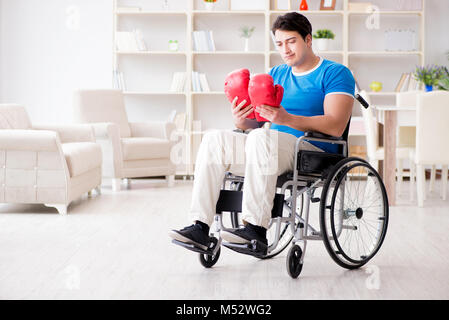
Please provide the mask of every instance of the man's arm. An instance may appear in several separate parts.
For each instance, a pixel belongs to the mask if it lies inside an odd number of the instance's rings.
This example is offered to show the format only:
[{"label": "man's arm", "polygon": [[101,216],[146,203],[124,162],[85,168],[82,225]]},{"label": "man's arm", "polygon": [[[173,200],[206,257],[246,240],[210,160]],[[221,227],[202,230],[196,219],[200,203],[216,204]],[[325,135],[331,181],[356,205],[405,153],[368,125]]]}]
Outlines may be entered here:
[{"label": "man's arm", "polygon": [[291,115],[290,120],[287,125],[295,129],[302,131],[314,131],[338,137],[342,136],[346,127],[352,112],[354,98],[347,95],[339,94],[333,94],[325,97],[323,105],[324,107],[324,115],[308,117]]},{"label": "man's arm", "polygon": [[259,124],[256,119],[244,119],[244,121],[240,123],[235,123],[236,127],[245,131],[245,130],[257,128],[259,127]]},{"label": "man's arm", "polygon": [[324,115],[307,117],[303,116],[298,116],[290,114],[281,106],[279,108],[267,106],[262,106],[257,108],[261,116],[264,117],[274,123],[287,126],[300,131],[313,131],[339,137],[343,134],[352,112],[354,98],[348,95],[342,94],[333,94],[326,96],[323,103],[324,111]]}]

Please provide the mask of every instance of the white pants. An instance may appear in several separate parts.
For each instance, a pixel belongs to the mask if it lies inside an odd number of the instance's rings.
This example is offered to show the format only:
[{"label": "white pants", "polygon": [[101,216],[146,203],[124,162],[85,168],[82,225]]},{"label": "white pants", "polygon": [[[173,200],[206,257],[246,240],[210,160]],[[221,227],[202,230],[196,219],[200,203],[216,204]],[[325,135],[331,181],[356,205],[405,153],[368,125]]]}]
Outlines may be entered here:
[{"label": "white pants", "polygon": [[[287,171],[293,171],[295,145],[297,138],[290,134],[264,128],[253,129],[248,135],[227,130],[217,130],[208,132],[204,136],[199,149],[195,168],[192,201],[190,212],[190,218],[194,221],[198,220],[211,226],[215,214],[216,206],[223,181],[226,172],[245,177],[243,192],[242,213],[242,218],[249,223],[267,228],[271,218],[271,214],[276,188],[277,177]],[[309,143],[304,141],[299,148],[303,150],[323,151]]]}]

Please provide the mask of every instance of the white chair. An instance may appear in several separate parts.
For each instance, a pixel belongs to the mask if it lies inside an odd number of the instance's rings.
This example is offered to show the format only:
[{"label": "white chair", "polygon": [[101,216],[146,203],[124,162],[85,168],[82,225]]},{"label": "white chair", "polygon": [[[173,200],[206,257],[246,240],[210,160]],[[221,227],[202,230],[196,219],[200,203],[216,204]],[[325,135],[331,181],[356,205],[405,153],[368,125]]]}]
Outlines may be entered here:
[{"label": "white chair", "polygon": [[[384,148],[379,146],[379,141],[377,120],[372,107],[368,108],[369,109],[361,108],[366,134],[367,155],[369,163],[377,170],[378,170],[380,160],[384,160],[385,156]],[[400,188],[404,174],[402,164],[402,160],[409,160],[412,153],[413,155],[413,147],[396,147],[397,169],[397,176],[399,187]],[[363,90],[358,93],[371,105],[370,99],[366,91]],[[410,180],[414,179],[414,168],[411,168],[410,173]],[[410,196],[412,199],[413,191],[412,186],[410,189]]]},{"label": "white chair", "polygon": [[165,176],[169,186],[174,185],[175,166],[170,159],[171,148],[174,144],[169,137],[176,126],[171,122],[152,122],[130,123],[127,117],[123,94],[120,90],[103,89],[101,90],[77,90],[74,95],[74,114],[76,122],[89,123],[94,127],[95,135],[103,150],[103,177],[112,177],[112,186],[114,191],[120,190],[121,180],[140,177],[146,177]]},{"label": "white chair", "polygon": [[425,165],[442,165],[442,186],[441,195],[444,201],[446,199],[449,156],[449,127],[448,123],[449,115],[449,92],[445,91],[436,91],[418,94],[417,103],[417,112],[416,116],[417,120],[415,161],[417,168],[417,191],[418,205],[422,207],[426,198],[425,183]]},{"label": "white chair", "polygon": [[23,106],[11,104],[0,104],[0,202],[9,203],[40,203],[50,207],[55,207],[60,214],[66,214],[68,205],[84,193],[90,194],[94,188],[100,194],[102,156],[100,146],[95,143],[94,133],[90,125],[32,125]]}]

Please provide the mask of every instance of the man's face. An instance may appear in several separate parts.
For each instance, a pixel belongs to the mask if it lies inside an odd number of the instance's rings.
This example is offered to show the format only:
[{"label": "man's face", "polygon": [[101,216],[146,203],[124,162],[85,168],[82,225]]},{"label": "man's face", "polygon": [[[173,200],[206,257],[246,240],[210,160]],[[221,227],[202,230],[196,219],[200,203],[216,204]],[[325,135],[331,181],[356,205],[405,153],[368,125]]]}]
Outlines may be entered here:
[{"label": "man's face", "polygon": [[291,66],[295,66],[300,65],[304,61],[307,51],[307,50],[311,48],[311,35],[306,36],[306,42],[299,33],[294,31],[275,30],[275,39],[276,47],[282,58],[287,65]]}]

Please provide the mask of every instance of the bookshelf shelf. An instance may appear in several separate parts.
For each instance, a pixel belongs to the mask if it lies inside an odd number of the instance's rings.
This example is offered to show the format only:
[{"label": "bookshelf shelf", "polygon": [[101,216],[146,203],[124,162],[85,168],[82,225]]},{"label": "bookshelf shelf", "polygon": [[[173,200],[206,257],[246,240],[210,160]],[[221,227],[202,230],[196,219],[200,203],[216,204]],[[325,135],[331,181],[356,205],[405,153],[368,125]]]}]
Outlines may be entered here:
[{"label": "bookshelf shelf", "polygon": [[[339,15],[343,16],[344,15],[344,11],[342,10],[316,10],[298,11],[292,10],[292,11],[297,12],[304,15]],[[274,15],[283,14],[291,11],[282,11],[273,10],[269,11],[270,16],[271,15]]]},{"label": "bookshelf shelf", "polygon": [[183,96],[187,94],[184,92],[172,92],[168,91],[154,92],[143,92],[123,91],[124,96],[125,95],[132,96],[136,96],[155,95],[174,95]]},{"label": "bookshelf shelf", "polygon": [[402,55],[421,55],[425,54],[421,51],[348,51],[348,55],[374,55],[383,56]]},{"label": "bookshelf shelf", "polygon": [[224,95],[225,93],[221,91],[211,91],[209,92],[193,92],[190,94],[200,96],[204,95],[202,96],[213,95]]},{"label": "bookshelf shelf", "polygon": [[176,15],[181,16],[187,16],[187,12],[181,11],[143,11],[129,12],[125,12],[115,11],[116,16],[147,16],[156,15],[161,16],[165,15],[174,16]]},{"label": "bookshelf shelf", "polygon": [[[376,14],[385,15],[418,15],[418,16],[422,15],[422,11],[377,11]],[[369,15],[374,13],[372,12],[354,11],[350,11],[349,10],[348,15]]]},{"label": "bookshelf shelf", "polygon": [[383,91],[379,92],[369,92],[368,90],[367,94],[371,96],[395,96],[396,94],[396,92],[386,92],[388,91],[382,92]]},{"label": "bookshelf shelf", "polygon": [[247,52],[243,51],[195,51],[191,53],[195,55],[263,55],[266,53],[263,51],[251,51]]},{"label": "bookshelf shelf", "polygon": [[[318,55],[343,55],[344,53],[344,51],[334,50],[328,50],[326,51],[313,51]],[[270,54],[275,55],[280,55],[279,52],[275,51],[270,51]]]},{"label": "bookshelf shelf", "polygon": [[195,10],[191,12],[195,15],[264,15],[267,13],[264,11],[240,11],[234,10],[236,11],[228,10],[230,11],[225,10],[221,11],[213,11],[199,10]]},{"label": "bookshelf shelf", "polygon": [[116,54],[119,55],[184,55],[188,54],[186,52],[174,51],[116,51]]},{"label": "bookshelf shelf", "polygon": [[[213,11],[204,10],[203,0],[170,0],[170,10],[162,10],[162,1],[134,0],[113,0],[114,39],[117,31],[130,31],[136,28],[141,29],[149,51],[117,51],[115,45],[113,49],[113,69],[123,73],[128,86],[133,89],[123,92],[129,99],[129,108],[140,110],[132,113],[135,117],[159,116],[155,110],[175,109],[186,115],[185,130],[180,133],[184,139],[188,164],[179,167],[176,174],[193,175],[195,157],[202,133],[213,128],[228,128],[232,126],[232,117],[229,113],[229,103],[223,91],[223,81],[227,73],[238,68],[248,68],[251,73],[267,72],[272,66],[283,63],[281,55],[276,51],[270,35],[271,26],[277,16],[293,11],[303,14],[309,18],[315,30],[325,28],[332,29],[337,36],[330,51],[315,51],[316,54],[343,64],[352,70],[362,88],[367,89],[372,80],[382,82],[384,92],[367,92],[373,99],[390,100],[396,96],[394,89],[400,76],[416,65],[424,65],[425,51],[425,0],[422,0],[422,10],[393,11],[388,9],[377,11],[383,21],[379,30],[365,30],[363,37],[358,31],[365,27],[366,18],[373,12],[349,11],[349,0],[337,1],[337,10],[310,10],[306,11],[288,10],[275,10],[276,0],[266,0],[265,10],[230,10],[230,0],[220,0]],[[410,28],[412,23],[416,28],[417,51],[384,51],[383,33],[386,28]],[[216,51],[195,51],[193,31],[212,30]],[[211,92],[197,92],[193,91],[192,76],[193,71],[206,75]],[[176,72],[185,72],[187,76],[185,92],[170,92],[170,82]],[[243,25],[257,26],[249,44],[250,51],[243,51],[244,43],[237,30]],[[168,40],[178,40],[179,51],[168,51]],[[297,9],[297,4],[290,0],[290,8]],[[142,11],[131,11],[133,7],[140,5]],[[130,6],[128,13],[117,9]],[[353,120],[359,121],[358,114],[354,111]],[[320,1],[309,1],[312,6]],[[375,5],[377,0],[370,0]],[[156,92],[149,92],[150,87]]]}]

